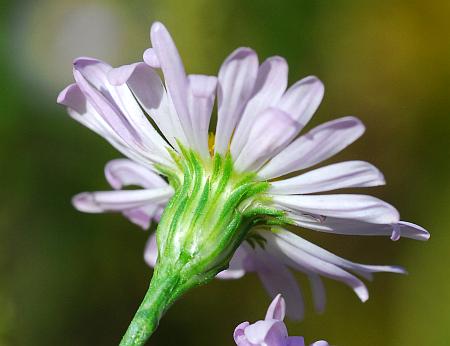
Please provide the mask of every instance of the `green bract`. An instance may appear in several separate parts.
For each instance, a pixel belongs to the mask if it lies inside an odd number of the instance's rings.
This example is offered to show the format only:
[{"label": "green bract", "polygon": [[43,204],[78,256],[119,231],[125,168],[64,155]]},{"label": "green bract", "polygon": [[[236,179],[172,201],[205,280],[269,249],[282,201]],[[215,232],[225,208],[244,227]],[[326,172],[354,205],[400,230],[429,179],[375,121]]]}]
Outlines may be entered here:
[{"label": "green bract", "polygon": [[[166,176],[176,192],[167,205],[157,228],[158,258],[150,288],[124,338],[128,342],[121,345],[140,345],[156,327],[160,317],[173,301],[190,288],[210,281],[221,271],[227,268],[230,260],[238,246],[244,241],[252,227],[259,225],[267,225],[287,223],[283,212],[271,207],[271,200],[265,193],[269,187],[269,182],[257,181],[255,173],[240,173],[234,170],[231,155],[222,156],[216,153],[211,160],[204,160],[196,152],[186,149],[179,143],[181,155],[171,152],[177,167],[176,171],[160,165],[155,167]],[[133,342],[129,344],[130,336]]]}]

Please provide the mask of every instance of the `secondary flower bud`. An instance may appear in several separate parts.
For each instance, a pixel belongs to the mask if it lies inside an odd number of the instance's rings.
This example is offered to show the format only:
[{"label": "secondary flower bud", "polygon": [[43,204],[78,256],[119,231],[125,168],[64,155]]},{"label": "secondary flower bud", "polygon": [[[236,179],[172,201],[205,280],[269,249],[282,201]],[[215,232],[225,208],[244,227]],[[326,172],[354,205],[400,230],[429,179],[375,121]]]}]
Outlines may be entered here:
[{"label": "secondary flower bud", "polygon": [[[283,321],[285,316],[286,306],[285,302],[282,296],[279,293],[273,300],[268,309],[265,318],[252,324],[248,322],[244,322],[238,325],[235,330],[233,335],[237,346],[305,346],[304,338],[299,336],[288,336],[287,328]],[[327,342],[322,340],[313,343],[309,346],[329,346]]]}]

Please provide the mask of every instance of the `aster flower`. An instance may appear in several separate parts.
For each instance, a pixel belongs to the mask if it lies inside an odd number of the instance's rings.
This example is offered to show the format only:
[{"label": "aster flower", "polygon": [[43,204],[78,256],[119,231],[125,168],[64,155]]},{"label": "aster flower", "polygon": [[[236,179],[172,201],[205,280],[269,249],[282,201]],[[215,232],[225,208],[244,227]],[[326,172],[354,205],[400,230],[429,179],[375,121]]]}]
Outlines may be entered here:
[{"label": "aster flower", "polygon": [[[362,301],[368,300],[368,292],[362,281],[348,271],[370,280],[373,272],[384,272],[405,273],[402,268],[394,266],[377,266],[354,263],[341,258],[325,250],[278,226],[266,227],[255,227],[248,232],[247,240],[240,245],[230,262],[229,268],[219,273],[216,277],[222,279],[238,279],[248,272],[256,272],[270,295],[274,296],[280,291],[289,302],[287,312],[292,319],[299,319],[303,317],[303,298],[295,279],[288,269],[290,267],[306,274],[310,282],[317,312],[323,312],[325,305],[325,297],[324,286],[319,275],[341,281],[351,287]],[[121,211],[123,215],[143,229],[149,229],[152,220],[159,221],[166,204],[173,194],[173,190],[168,183],[152,170],[127,159],[117,159],[109,162],[105,168],[106,179],[115,190],[90,193],[82,193],[74,197],[73,202],[78,210],[92,213]],[[146,262],[152,267],[156,266],[158,254],[156,235],[152,234],[149,238],[144,255]],[[143,188],[138,190],[122,190],[128,186],[139,186]],[[160,196],[158,202],[153,196]]]},{"label": "aster flower", "polygon": [[[294,291],[285,295],[300,302],[298,287],[292,283],[286,266],[306,272],[316,292],[316,306],[323,306],[323,288],[319,275],[339,280],[352,287],[362,300],[368,299],[364,284],[349,271],[368,278],[376,271],[402,272],[398,267],[360,265],[344,260],[314,245],[283,229],[286,224],[330,233],[364,235],[388,235],[395,241],[402,236],[422,240],[429,238],[428,232],[419,226],[400,221],[398,211],[388,203],[369,195],[325,193],[339,189],[383,185],[385,180],[379,170],[365,161],[350,161],[333,164],[299,174],[338,153],[362,135],[365,126],[355,117],[346,117],[327,122],[298,137],[319,106],[325,89],[317,77],[307,77],[287,88],[287,63],[282,57],[269,57],[260,66],[256,53],[248,48],[238,48],[223,63],[217,77],[201,75],[186,75],[180,56],[168,31],[161,23],[154,23],[150,34],[153,47],[144,52],[144,61],[115,68],[94,58],[79,58],[74,61],[74,83],[59,93],[58,102],[66,106],[72,117],[103,137],[123,154],[153,176],[143,183],[138,180],[142,178],[128,163],[121,174],[111,174],[113,187],[120,190],[79,195],[73,200],[80,210],[92,212],[120,211],[133,221],[145,226],[167,202],[156,232],[157,237],[158,259],[149,289],[123,340],[121,345],[141,345],[151,335],[164,311],[186,290],[209,281],[230,265],[230,275],[240,276],[246,271],[256,271],[272,294],[276,287],[268,283],[286,273],[283,287]],[[217,124],[214,137],[209,135],[211,114],[217,93]],[[145,188],[141,190],[121,190],[122,185],[137,184]],[[165,176],[169,185],[164,185],[155,173]],[[159,68],[165,77],[163,83],[158,74]],[[254,246],[241,246],[245,240]],[[250,260],[241,261],[239,256]]]},{"label": "aster flower", "polygon": [[[268,309],[265,318],[252,324],[248,322],[244,322],[238,325],[234,332],[234,339],[237,346],[305,346],[304,338],[299,336],[288,336],[287,328],[283,321],[285,316],[286,306],[285,302],[282,296],[279,293],[273,300]],[[328,346],[329,344],[325,341],[321,340],[313,343],[311,346]]]}]

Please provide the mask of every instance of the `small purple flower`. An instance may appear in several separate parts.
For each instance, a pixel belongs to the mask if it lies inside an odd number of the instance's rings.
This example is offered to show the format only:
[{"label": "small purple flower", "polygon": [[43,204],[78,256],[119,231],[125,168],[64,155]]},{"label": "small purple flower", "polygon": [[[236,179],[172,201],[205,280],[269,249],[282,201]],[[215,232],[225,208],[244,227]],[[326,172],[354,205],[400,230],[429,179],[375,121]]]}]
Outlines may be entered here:
[{"label": "small purple flower", "polygon": [[[234,332],[234,339],[237,346],[305,346],[304,338],[299,336],[288,336],[287,329],[283,321],[285,316],[286,306],[285,302],[282,296],[278,293],[273,300],[268,309],[264,320],[258,321],[252,324],[248,322],[244,322],[238,325]],[[325,341],[317,341],[310,345],[313,346],[328,346],[329,344]]]}]

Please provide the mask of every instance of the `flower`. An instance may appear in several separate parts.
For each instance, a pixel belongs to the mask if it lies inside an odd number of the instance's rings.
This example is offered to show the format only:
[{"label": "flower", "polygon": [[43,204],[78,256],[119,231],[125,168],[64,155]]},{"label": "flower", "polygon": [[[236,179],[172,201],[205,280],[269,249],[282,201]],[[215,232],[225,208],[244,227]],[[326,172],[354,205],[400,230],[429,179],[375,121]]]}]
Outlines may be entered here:
[{"label": "flower", "polygon": [[[322,311],[325,299],[321,276],[341,281],[351,287],[363,302],[368,298],[366,286],[354,274],[370,279],[373,272],[383,271],[401,273],[403,269],[392,266],[370,266],[350,262],[312,244],[286,229],[287,225],[336,234],[359,235],[388,235],[393,241],[403,237],[421,240],[429,239],[429,233],[422,227],[400,220],[399,213],[392,205],[372,196],[329,192],[342,189],[385,185],[383,174],[372,165],[363,161],[349,161],[314,167],[341,151],[361,136],[365,129],[361,121],[351,115],[327,122],[299,135],[319,106],[324,92],[323,84],[314,76],[306,77],[287,88],[288,69],[286,61],[278,56],[268,58],[260,66],[256,53],[249,48],[237,48],[222,64],[217,77],[202,75],[186,75],[183,64],[171,36],[162,23],[152,24],[150,35],[153,47],[144,52],[143,61],[115,68],[94,58],[77,58],[74,63],[74,82],[58,95],[58,102],[66,106],[72,117],[103,137],[138,166],[128,167],[112,186],[119,189],[124,185],[138,183],[144,190],[118,190],[111,192],[84,193],[75,197],[74,202],[79,210],[92,212],[119,211],[144,227],[167,202],[156,232],[158,257],[154,277],[156,282],[164,282],[162,276],[179,277],[172,283],[183,287],[165,288],[178,295],[191,287],[208,282],[224,269],[230,269],[218,277],[240,277],[247,271],[256,271],[271,294],[282,292],[289,301],[288,314],[301,318],[302,302],[300,291],[287,267],[306,273],[314,289],[316,309]],[[217,123],[213,137],[209,133],[211,115],[217,93]],[[147,182],[142,181],[137,171],[150,175]],[[165,185],[157,174],[165,176],[169,185]],[[157,247],[150,242],[154,259]],[[159,68],[165,78],[163,83],[158,74]]]},{"label": "flower", "polygon": [[[220,279],[239,279],[247,272],[256,272],[271,296],[275,296],[280,291],[288,301],[287,315],[295,320],[302,319],[304,310],[302,294],[293,276],[288,269],[290,267],[306,274],[311,285],[316,311],[322,313],[325,307],[325,287],[319,275],[341,281],[350,286],[362,301],[368,300],[368,292],[363,282],[349,272],[353,272],[367,279],[372,279],[373,272],[382,272],[405,273],[402,268],[395,266],[382,266],[358,264],[339,257],[280,227],[272,227],[270,232],[266,229],[255,227],[246,241],[240,245],[230,262],[229,268],[216,275]],[[120,211],[131,221],[144,229],[149,229],[152,220],[159,222],[163,210],[173,193],[173,189],[157,173],[150,169],[127,159],[117,159],[109,162],[105,168],[106,179],[115,190],[90,193],[82,193],[74,197],[73,202],[78,210],[91,213]],[[156,235],[151,234],[144,252],[145,261],[152,267],[156,265],[158,254]],[[142,186],[143,190],[121,190],[124,186]],[[146,196],[150,196],[146,203],[141,203]],[[158,203],[154,196],[160,196]]]},{"label": "flower", "polygon": [[[234,339],[237,346],[305,346],[304,338],[299,336],[288,336],[287,329],[283,321],[285,316],[286,306],[285,302],[282,296],[278,293],[273,300],[268,309],[264,320],[258,321],[252,324],[248,322],[244,322],[238,325],[234,332]],[[313,343],[311,346],[328,346],[329,344],[325,341],[321,340]]]}]

